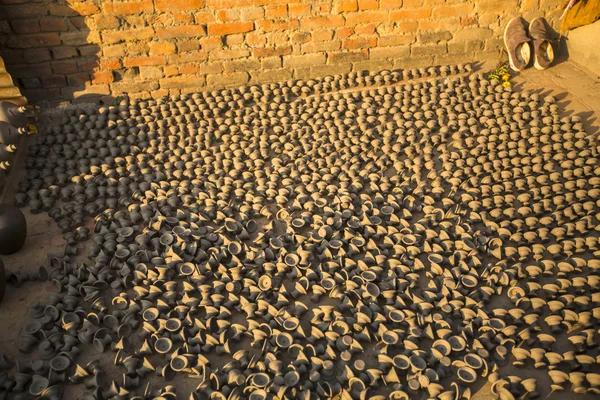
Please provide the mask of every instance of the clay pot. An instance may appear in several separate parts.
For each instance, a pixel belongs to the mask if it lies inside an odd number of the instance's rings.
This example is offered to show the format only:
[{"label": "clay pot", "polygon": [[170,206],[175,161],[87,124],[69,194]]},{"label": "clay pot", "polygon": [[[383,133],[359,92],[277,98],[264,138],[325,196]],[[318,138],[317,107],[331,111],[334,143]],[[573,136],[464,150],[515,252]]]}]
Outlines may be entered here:
[{"label": "clay pot", "polygon": [[12,254],[20,250],[24,245],[27,234],[27,225],[25,217],[21,211],[14,206],[7,204],[0,204],[0,254],[7,255]]}]

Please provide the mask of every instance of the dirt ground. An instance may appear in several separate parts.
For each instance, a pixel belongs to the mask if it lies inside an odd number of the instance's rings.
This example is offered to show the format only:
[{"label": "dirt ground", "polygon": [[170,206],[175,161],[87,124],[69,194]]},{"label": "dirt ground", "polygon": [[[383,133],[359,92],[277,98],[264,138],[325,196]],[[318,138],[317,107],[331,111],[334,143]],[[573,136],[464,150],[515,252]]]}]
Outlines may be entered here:
[{"label": "dirt ground", "polygon": [[[549,70],[541,72],[532,68],[514,78],[514,84],[518,90],[527,89],[555,96],[564,115],[577,115],[581,117],[589,134],[598,134],[600,130],[600,78],[593,76],[580,67],[567,61],[554,66]],[[28,359],[30,355],[20,354],[18,350],[20,342],[21,332],[28,319],[29,308],[38,301],[44,304],[53,292],[51,282],[29,281],[16,288],[9,286],[0,307],[0,353],[4,353],[12,358]],[[24,209],[28,224],[28,237],[24,248],[17,254],[2,257],[5,267],[14,271],[35,272],[39,266],[46,265],[48,255],[63,253],[65,244],[60,230],[45,213],[33,214]],[[26,151],[21,151],[9,181],[0,200],[4,202],[11,202],[20,176],[24,173],[23,161]],[[108,368],[113,362],[113,353],[109,351],[98,355],[91,345],[88,348],[81,361],[82,365],[87,361],[96,358],[100,359],[108,378],[119,378],[111,376],[110,370],[119,375],[116,368]],[[549,386],[547,373],[543,371],[515,369],[508,366],[505,372],[512,375],[537,378],[540,386]],[[483,400],[495,398],[489,389],[490,385],[486,383],[475,389],[473,399]],[[178,394],[185,394],[187,385],[191,388],[195,387],[194,382],[187,382],[184,376],[171,383],[177,387]],[[553,393],[549,399],[562,399],[574,397],[579,399],[592,398],[588,396],[576,396],[572,393]],[[72,385],[67,385],[65,399],[78,397],[81,389]]]}]

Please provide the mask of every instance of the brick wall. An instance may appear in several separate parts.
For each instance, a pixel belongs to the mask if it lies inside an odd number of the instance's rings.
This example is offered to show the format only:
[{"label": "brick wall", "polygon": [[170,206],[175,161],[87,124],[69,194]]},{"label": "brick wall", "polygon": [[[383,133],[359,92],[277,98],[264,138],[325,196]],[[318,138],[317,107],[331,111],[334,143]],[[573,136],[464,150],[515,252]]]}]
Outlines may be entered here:
[{"label": "brick wall", "polygon": [[128,93],[132,96],[159,96],[232,85],[283,80],[349,72],[354,70],[399,68],[498,57],[504,25],[511,17],[521,14],[528,19],[544,15],[555,26],[563,0],[236,0],[53,0],[0,0],[0,55],[4,56],[9,71],[31,101],[50,100],[69,100],[86,96]]}]

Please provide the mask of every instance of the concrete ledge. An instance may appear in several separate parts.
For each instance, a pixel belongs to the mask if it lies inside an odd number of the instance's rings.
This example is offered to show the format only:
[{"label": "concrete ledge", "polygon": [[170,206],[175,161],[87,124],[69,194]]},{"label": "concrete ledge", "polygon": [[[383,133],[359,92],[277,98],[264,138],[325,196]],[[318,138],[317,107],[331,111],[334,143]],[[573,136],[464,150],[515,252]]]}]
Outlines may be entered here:
[{"label": "concrete ledge", "polygon": [[600,76],[600,51],[598,51],[598,41],[600,38],[600,20],[592,24],[580,27],[568,32],[567,39],[567,46],[570,60],[578,64],[591,72],[596,76]]}]

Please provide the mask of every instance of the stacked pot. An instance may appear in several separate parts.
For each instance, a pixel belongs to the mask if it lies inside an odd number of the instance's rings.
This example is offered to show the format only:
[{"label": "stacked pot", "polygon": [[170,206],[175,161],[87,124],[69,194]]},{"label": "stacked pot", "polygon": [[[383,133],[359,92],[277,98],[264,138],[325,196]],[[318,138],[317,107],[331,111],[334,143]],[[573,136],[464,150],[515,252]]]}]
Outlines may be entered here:
[{"label": "stacked pot", "polygon": [[[600,317],[598,226],[600,187],[597,143],[576,116],[561,118],[555,98],[514,91],[471,72],[470,64],[401,71],[350,74],[228,89],[158,99],[128,100],[107,107],[66,110],[59,123],[37,137],[26,160],[27,172],[14,199],[17,205],[48,213],[63,231],[67,243],[63,256],[48,258],[48,277],[57,293],[47,304],[34,306],[20,349],[40,356],[40,365],[22,367],[21,375],[7,375],[4,389],[58,397],[65,382],[84,384],[89,398],[176,398],[175,387],[164,384],[182,374],[196,378],[190,398],[222,399],[324,398],[469,399],[473,383],[488,378],[499,399],[532,398],[541,392],[536,380],[505,373],[505,365],[548,370],[553,389],[598,395],[598,324]],[[123,376],[108,383],[98,361],[81,359],[80,351],[90,345],[98,352],[112,351]],[[80,260],[84,244],[89,261]],[[84,226],[93,217],[93,229]]]}]

